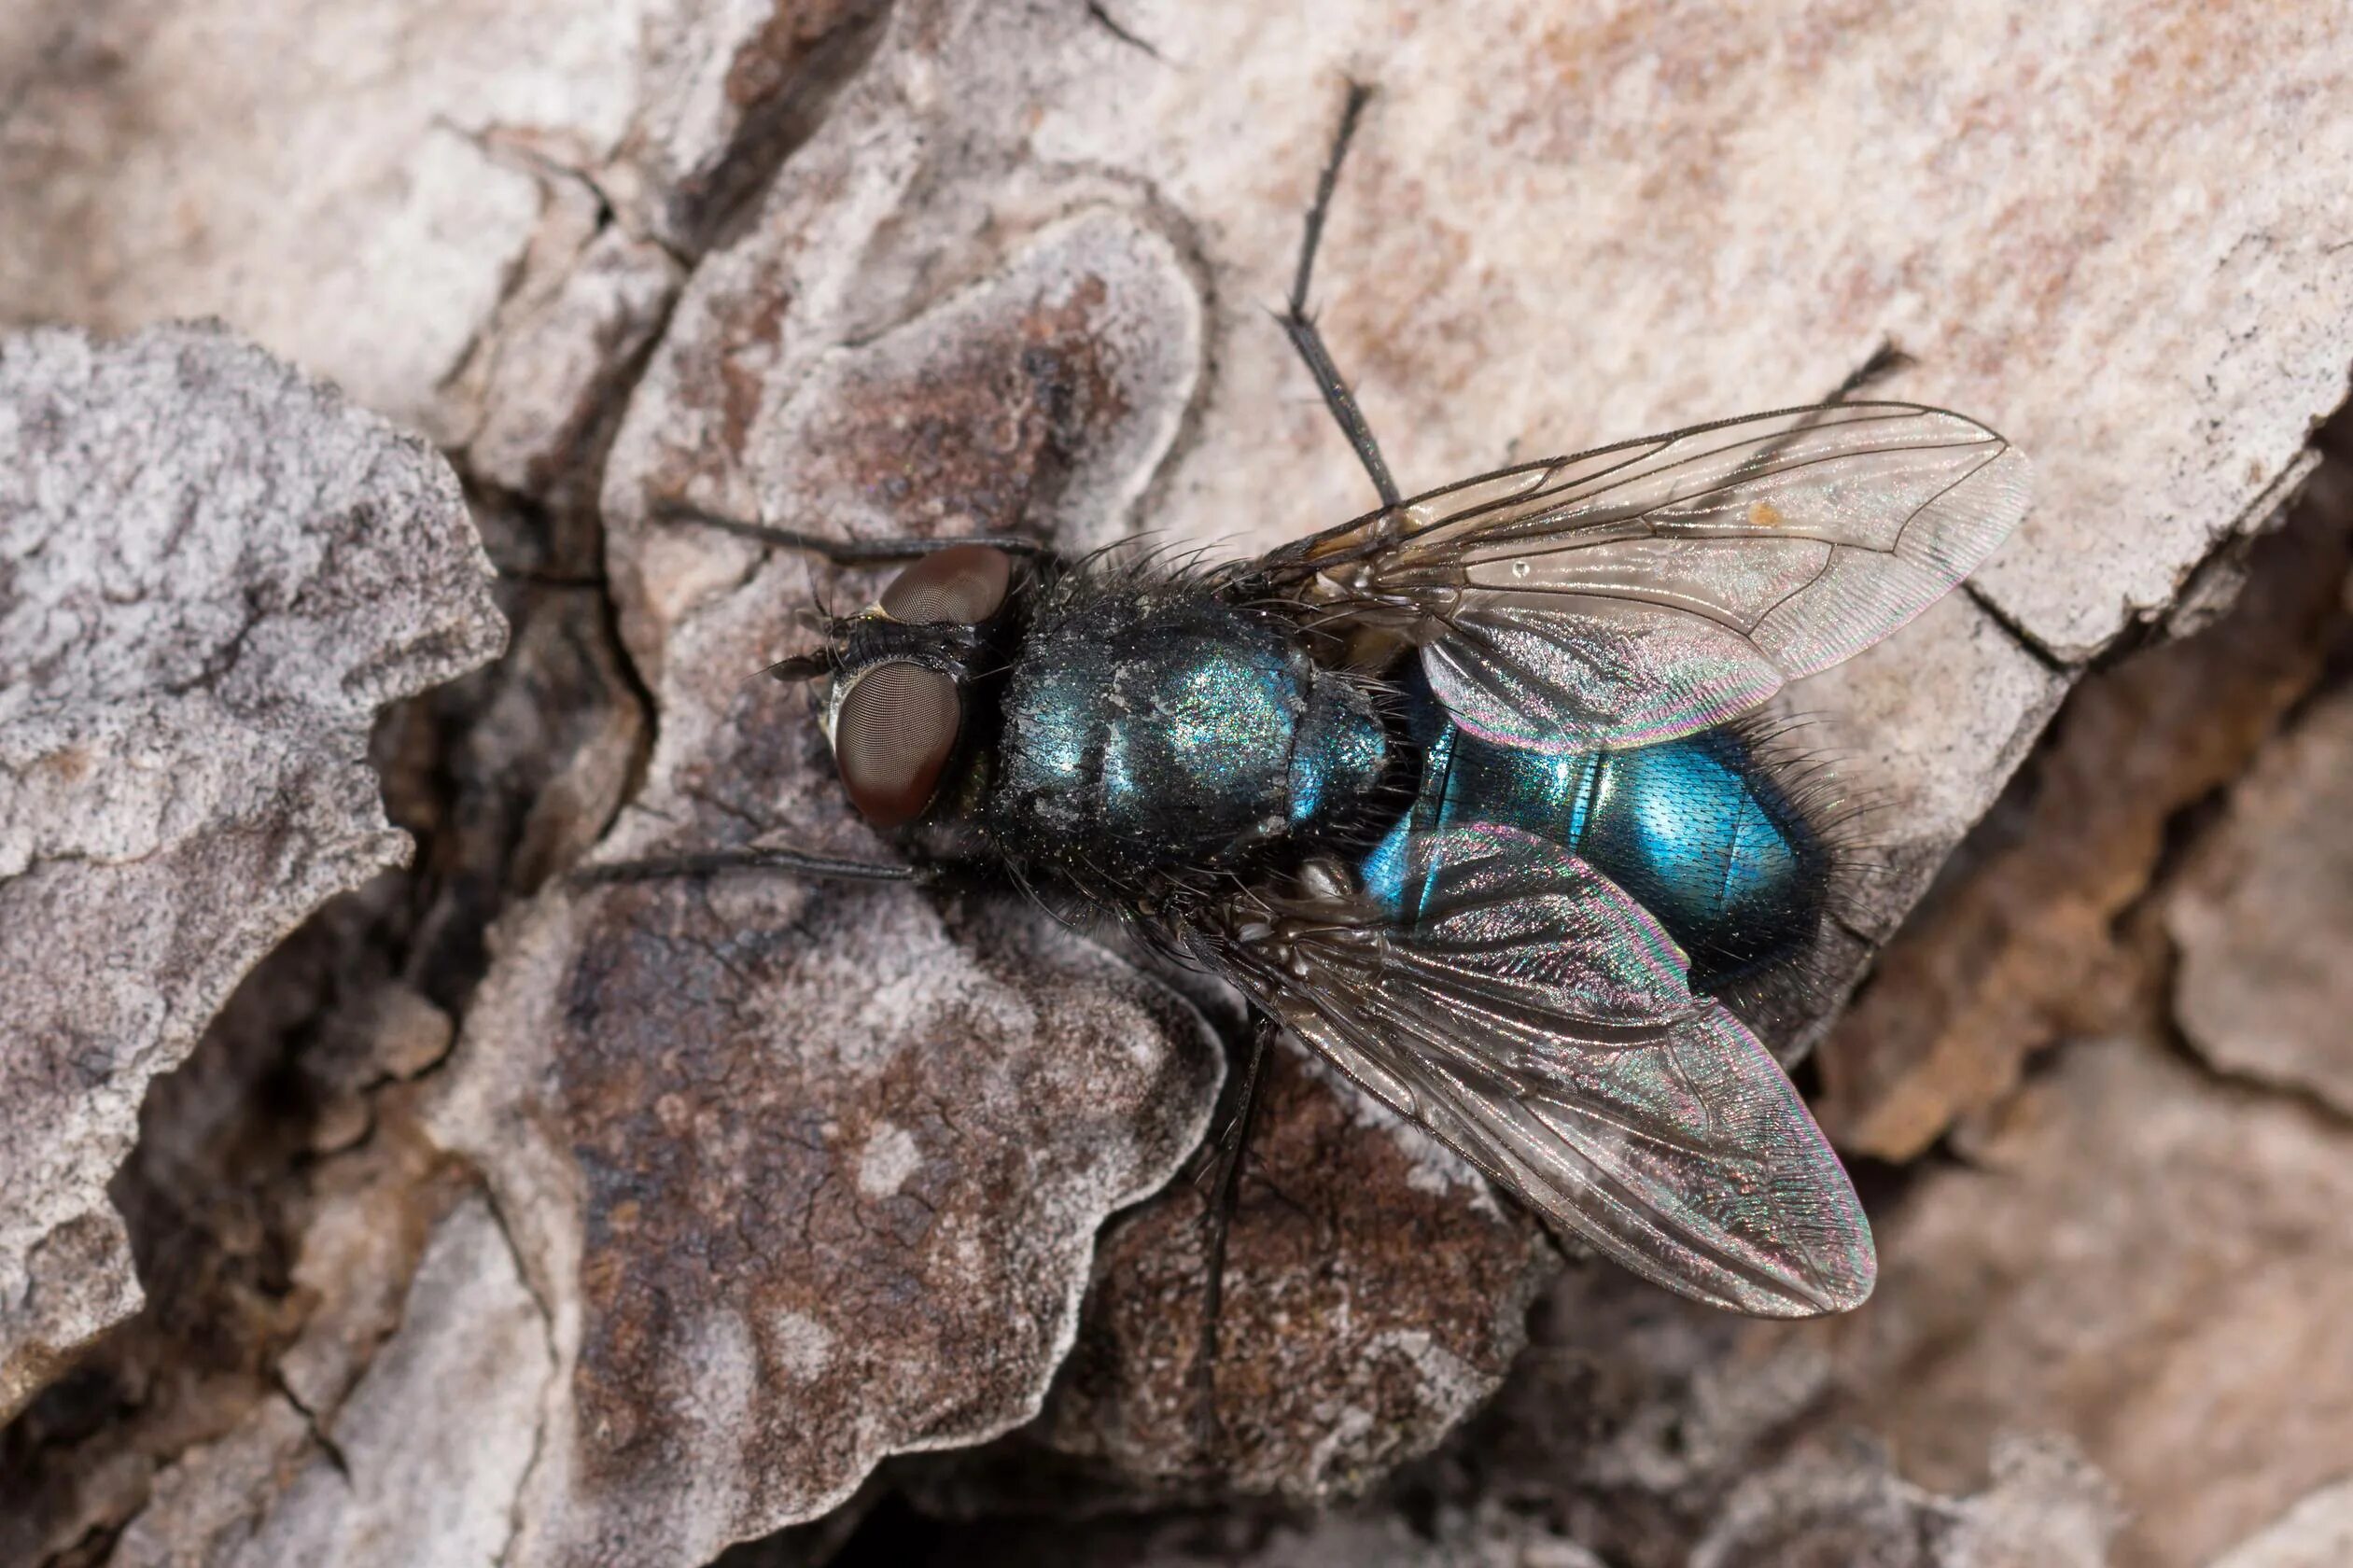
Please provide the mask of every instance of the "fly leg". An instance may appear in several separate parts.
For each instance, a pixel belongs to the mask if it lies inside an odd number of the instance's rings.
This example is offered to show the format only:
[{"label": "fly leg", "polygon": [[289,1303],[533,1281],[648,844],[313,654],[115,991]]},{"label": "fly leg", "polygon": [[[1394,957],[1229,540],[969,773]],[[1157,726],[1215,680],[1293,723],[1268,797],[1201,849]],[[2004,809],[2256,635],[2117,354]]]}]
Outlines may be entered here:
[{"label": "fly leg", "polygon": [[924,882],[932,879],[926,870],[911,865],[853,860],[777,847],[749,847],[591,864],[573,872],[571,879],[578,883],[599,884],[689,877],[738,870],[765,870],[808,878],[865,881]]},{"label": "fly leg", "polygon": [[1912,356],[1896,346],[1892,340],[1884,339],[1878,347],[1820,402],[1795,422],[1785,437],[1760,451],[1758,461],[1769,460],[1787,449],[1800,434],[1817,427],[1830,411],[1870,385],[1915,363]]},{"label": "fly leg", "polygon": [[1201,1327],[1192,1369],[1196,1406],[1197,1439],[1205,1458],[1213,1452],[1223,1431],[1215,1402],[1215,1371],[1219,1351],[1226,1244],[1239,1197],[1239,1181],[1254,1121],[1267,1059],[1279,1027],[1270,1015],[1254,1007],[1251,1014],[1253,1040],[1239,1088],[1237,1105],[1219,1141],[1214,1183],[1203,1216],[1206,1265]]},{"label": "fly leg", "polygon": [[1827,404],[1842,403],[1857,392],[1915,363],[1912,357],[1899,348],[1890,339],[1883,339],[1882,343],[1863,363],[1851,371],[1823,401]]},{"label": "fly leg", "polygon": [[1326,405],[1366,471],[1385,508],[1398,505],[1402,497],[1351,390],[1338,370],[1307,307],[1312,266],[1345,155],[1372,89],[1365,84],[1352,81],[1330,154],[1320,176],[1314,200],[1305,221],[1304,236],[1294,284],[1282,321],[1284,329],[1313,377]]},{"label": "fly leg", "polygon": [[906,537],[860,540],[832,539],[767,524],[727,517],[679,499],[665,498],[652,505],[651,518],[663,524],[702,525],[768,544],[812,553],[838,566],[873,565],[909,560],[959,545],[982,545],[1033,558],[1053,554],[1051,548],[1035,539],[1011,535],[973,535],[931,539]]}]

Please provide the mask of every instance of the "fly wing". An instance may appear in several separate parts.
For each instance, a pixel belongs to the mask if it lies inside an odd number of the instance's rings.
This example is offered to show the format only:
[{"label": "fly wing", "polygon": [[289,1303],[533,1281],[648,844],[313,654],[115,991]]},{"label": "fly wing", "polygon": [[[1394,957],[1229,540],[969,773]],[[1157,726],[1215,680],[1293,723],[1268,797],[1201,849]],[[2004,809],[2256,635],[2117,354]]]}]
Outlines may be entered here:
[{"label": "fly wing", "polygon": [[1656,742],[1706,728],[1766,700],[1786,681],[1841,662],[1909,621],[1964,578],[2016,526],[2027,505],[2027,463],[2003,437],[1958,414],[1903,403],[1849,403],[1751,416],[1507,470],[1428,495],[1271,553],[1259,568],[1340,618],[1366,614],[1408,623],[1434,692],[1461,725],[1490,739],[1553,753]]},{"label": "fly wing", "polygon": [[1765,1316],[1806,1316],[1852,1309],[1870,1294],[1876,1266],[1868,1225],[1850,1182],[1789,1081],[1762,1044],[1720,1004],[1688,991],[1683,955],[1657,923],[1613,883],[1562,847],[1514,830],[1480,824],[1427,833],[1411,851],[1415,877],[1428,876],[1427,912],[1408,930],[1360,918],[1302,917],[1265,923],[1259,934],[1208,941],[1218,965],[1280,1021],[1386,1104],[1427,1128],[1534,1208],[1636,1273],[1716,1306]]}]

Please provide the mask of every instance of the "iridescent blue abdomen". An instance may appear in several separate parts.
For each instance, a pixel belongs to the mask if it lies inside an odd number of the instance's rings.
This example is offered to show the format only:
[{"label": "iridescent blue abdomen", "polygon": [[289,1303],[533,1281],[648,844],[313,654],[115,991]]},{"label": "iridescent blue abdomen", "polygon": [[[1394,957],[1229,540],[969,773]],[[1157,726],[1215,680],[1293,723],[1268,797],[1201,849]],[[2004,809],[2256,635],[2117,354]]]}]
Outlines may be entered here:
[{"label": "iridescent blue abdomen", "polygon": [[1363,863],[1366,885],[1408,924],[1419,915],[1420,889],[1405,885],[1407,833],[1474,820],[1508,824],[1559,842],[1597,867],[1652,913],[1690,956],[1695,987],[1730,985],[1800,955],[1814,938],[1828,893],[1828,857],[1820,837],[1741,732],[1721,728],[1641,749],[1552,757],[1486,741],[1440,719],[1423,720],[1426,739],[1421,789],[1411,810]]}]

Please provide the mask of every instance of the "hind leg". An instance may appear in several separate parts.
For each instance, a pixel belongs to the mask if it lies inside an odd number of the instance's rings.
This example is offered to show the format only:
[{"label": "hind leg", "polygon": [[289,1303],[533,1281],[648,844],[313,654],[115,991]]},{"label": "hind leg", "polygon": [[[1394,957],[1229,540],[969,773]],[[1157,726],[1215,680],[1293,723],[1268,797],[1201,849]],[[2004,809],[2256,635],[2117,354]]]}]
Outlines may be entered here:
[{"label": "hind leg", "polygon": [[1396,506],[1402,497],[1368,426],[1307,310],[1312,267],[1343,161],[1372,89],[1364,84],[1352,82],[1330,153],[1319,179],[1316,194],[1306,218],[1302,246],[1282,324],[1287,335],[1306,364],[1331,413],[1364,467],[1384,506]]}]

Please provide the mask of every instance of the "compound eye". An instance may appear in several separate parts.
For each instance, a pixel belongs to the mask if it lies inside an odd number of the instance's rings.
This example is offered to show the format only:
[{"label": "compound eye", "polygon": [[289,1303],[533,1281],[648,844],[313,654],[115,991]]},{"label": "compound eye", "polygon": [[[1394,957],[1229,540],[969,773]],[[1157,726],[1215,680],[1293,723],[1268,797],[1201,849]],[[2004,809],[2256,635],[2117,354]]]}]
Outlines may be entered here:
[{"label": "compound eye", "polygon": [[904,568],[883,592],[879,606],[890,618],[906,623],[978,625],[991,618],[1005,603],[1014,564],[1007,553],[987,545],[954,545],[923,557]]},{"label": "compound eye", "polygon": [[856,675],[837,704],[832,739],[837,767],[852,804],[874,827],[892,828],[916,819],[929,805],[955,745],[960,724],[960,703],[955,679],[942,672],[904,660],[876,664]]}]

